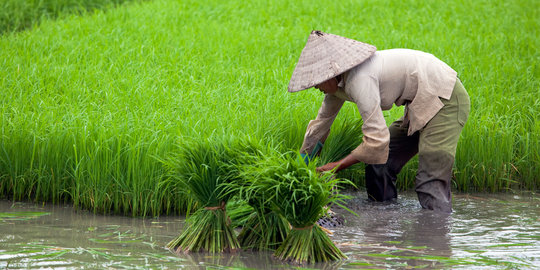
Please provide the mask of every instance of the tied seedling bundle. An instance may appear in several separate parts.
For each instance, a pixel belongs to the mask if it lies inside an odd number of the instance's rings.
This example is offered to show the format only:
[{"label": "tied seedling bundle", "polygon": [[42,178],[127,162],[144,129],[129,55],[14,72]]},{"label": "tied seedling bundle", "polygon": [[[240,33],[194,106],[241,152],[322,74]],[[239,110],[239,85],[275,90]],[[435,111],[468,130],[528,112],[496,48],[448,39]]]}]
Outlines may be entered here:
[{"label": "tied seedling bundle", "polygon": [[277,153],[277,150],[268,145],[264,145],[252,141],[244,145],[244,153],[237,163],[240,179],[236,192],[250,207],[252,211],[245,222],[242,225],[242,230],[238,236],[238,240],[242,248],[249,250],[275,250],[285,239],[290,229],[289,224],[286,219],[275,211],[275,207],[264,190],[257,186],[258,176],[257,162],[271,153]]},{"label": "tied seedling bundle", "polygon": [[236,157],[235,151],[228,147],[230,143],[224,139],[223,141],[197,141],[185,143],[181,146],[181,152],[179,156],[168,162],[167,166],[172,170],[174,178],[181,182],[182,188],[186,194],[195,200],[198,208],[187,220],[183,232],[175,239],[166,246],[177,253],[202,252],[233,252],[240,248],[226,212],[225,206],[227,202],[233,195],[230,191],[235,185],[236,170],[231,170],[232,164]]},{"label": "tied seedling bundle", "polygon": [[289,225],[286,219],[275,211],[272,210],[272,204],[265,198],[267,198],[261,190],[250,190],[247,200],[249,205],[253,207],[254,211],[247,220],[238,236],[238,240],[240,244],[244,249],[259,250],[276,250],[286,238],[290,230]]},{"label": "tied seedling bundle", "polygon": [[320,174],[316,172],[315,161],[308,165],[298,156],[294,156],[289,153],[282,155],[265,157],[252,168],[256,170],[254,177],[253,187],[265,193],[279,212],[291,224],[292,228],[284,241],[277,249],[274,254],[278,259],[299,263],[310,263],[334,261],[347,258],[344,254],[337,248],[324,230],[316,224],[317,220],[324,215],[327,210],[326,205],[333,204],[343,207],[340,202],[347,197],[336,192],[339,186],[349,182],[341,179],[337,179],[330,173]]}]

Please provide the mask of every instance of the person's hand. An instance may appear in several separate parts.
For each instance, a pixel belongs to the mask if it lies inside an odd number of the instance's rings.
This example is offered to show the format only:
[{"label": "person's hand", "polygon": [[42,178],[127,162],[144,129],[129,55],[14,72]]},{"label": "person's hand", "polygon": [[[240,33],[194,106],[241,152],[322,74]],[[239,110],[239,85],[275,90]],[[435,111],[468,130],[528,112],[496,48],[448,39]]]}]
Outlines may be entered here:
[{"label": "person's hand", "polygon": [[334,173],[347,168],[354,164],[358,163],[359,161],[350,154],[348,156],[339,161],[329,163],[315,169],[319,172],[332,171],[335,167]]},{"label": "person's hand", "polygon": [[334,170],[332,169],[336,168],[336,173],[339,168],[340,163],[338,162],[332,162],[316,168],[316,171],[319,172],[324,172]]}]

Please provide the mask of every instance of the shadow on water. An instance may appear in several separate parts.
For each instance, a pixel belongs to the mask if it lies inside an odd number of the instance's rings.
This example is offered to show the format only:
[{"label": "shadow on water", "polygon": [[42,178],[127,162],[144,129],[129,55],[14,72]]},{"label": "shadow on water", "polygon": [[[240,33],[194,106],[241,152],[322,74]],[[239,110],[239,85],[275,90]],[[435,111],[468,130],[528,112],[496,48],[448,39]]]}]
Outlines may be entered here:
[{"label": "shadow on water", "polygon": [[271,252],[240,252],[233,254],[194,254],[177,256],[165,248],[166,243],[179,234],[184,223],[184,217],[162,217],[158,219],[146,219],[98,215],[62,206],[38,206],[27,203],[0,202],[0,268],[14,269],[31,268],[113,268],[139,269],[156,268],[251,269],[361,269],[397,269],[439,268],[466,269],[472,268],[489,269],[536,269],[540,267],[540,200],[536,194],[454,195],[454,213],[448,215],[421,209],[413,193],[405,193],[394,203],[369,203],[363,193],[353,193],[354,198],[347,205],[359,215],[354,216],[342,210],[337,211],[347,219],[344,226],[333,229],[331,237],[339,248],[346,253],[349,259],[334,263],[297,266],[274,259]]}]

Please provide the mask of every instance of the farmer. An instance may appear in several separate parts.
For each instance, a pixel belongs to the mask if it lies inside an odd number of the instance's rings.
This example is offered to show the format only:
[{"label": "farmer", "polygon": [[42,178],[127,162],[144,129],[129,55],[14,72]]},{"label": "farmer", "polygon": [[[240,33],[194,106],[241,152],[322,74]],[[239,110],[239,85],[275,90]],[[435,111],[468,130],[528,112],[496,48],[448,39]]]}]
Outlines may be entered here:
[{"label": "farmer", "polygon": [[[350,101],[356,104],[363,121],[362,130],[363,134],[362,143],[347,156],[341,160],[318,167],[317,171],[339,171],[359,162],[366,163],[365,173],[366,187],[369,199],[376,201],[385,201],[397,198],[396,181],[397,175],[405,164],[417,153],[419,159],[415,188],[420,203],[423,208],[448,212],[452,212],[451,199],[451,177],[458,140],[470,110],[470,101],[467,93],[454,70],[433,55],[424,52],[407,49],[394,49],[377,51],[374,46],[354,40],[314,30],[309,37],[290,80],[288,91],[295,92],[314,87],[325,93],[324,99],[315,119],[309,122],[300,152],[307,162],[318,154],[329,134],[331,125],[345,101]],[[387,127],[382,111],[391,109],[393,104],[400,106],[405,105],[404,115]]]}]

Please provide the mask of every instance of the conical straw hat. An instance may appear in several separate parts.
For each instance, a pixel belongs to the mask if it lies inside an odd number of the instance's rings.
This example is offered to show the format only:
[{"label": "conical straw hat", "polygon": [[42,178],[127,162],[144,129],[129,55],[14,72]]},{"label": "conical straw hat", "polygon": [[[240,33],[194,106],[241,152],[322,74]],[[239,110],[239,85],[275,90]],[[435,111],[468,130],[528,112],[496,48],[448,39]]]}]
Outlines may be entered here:
[{"label": "conical straw hat", "polygon": [[288,92],[295,92],[307,89],[345,72],[354,67],[360,64],[373,55],[376,50],[375,46],[339,36],[318,31],[312,31],[301,54],[288,86]]}]

